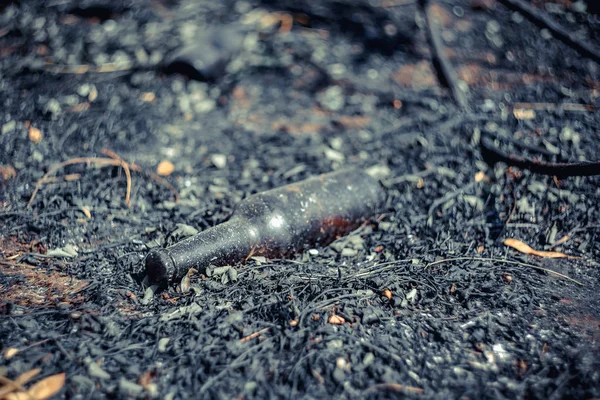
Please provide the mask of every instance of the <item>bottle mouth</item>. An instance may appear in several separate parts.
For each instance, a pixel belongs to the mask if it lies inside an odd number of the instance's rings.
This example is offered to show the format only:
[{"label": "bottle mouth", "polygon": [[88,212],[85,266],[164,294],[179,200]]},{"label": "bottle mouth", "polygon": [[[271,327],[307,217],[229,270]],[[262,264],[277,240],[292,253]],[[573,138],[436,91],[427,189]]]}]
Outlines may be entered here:
[{"label": "bottle mouth", "polygon": [[174,270],[175,265],[171,257],[166,250],[161,248],[162,249],[154,249],[149,252],[145,260],[146,272],[148,279],[151,284],[168,284]]}]

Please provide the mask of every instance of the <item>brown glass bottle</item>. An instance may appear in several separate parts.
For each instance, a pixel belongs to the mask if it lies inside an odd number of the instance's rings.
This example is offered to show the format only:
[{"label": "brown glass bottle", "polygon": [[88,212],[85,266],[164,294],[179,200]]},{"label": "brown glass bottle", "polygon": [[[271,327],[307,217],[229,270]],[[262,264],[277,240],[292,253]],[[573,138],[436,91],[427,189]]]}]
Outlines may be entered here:
[{"label": "brown glass bottle", "polygon": [[385,192],[376,180],[362,170],[351,169],[326,174],[250,196],[239,203],[231,219],[164,249],[152,249],[146,259],[146,272],[150,282],[160,284],[175,281],[183,276],[193,267],[201,271],[209,265],[221,266],[238,262],[250,256],[259,255],[274,258],[284,257],[307,248],[326,245],[357,228],[368,218],[382,209],[385,201]]}]

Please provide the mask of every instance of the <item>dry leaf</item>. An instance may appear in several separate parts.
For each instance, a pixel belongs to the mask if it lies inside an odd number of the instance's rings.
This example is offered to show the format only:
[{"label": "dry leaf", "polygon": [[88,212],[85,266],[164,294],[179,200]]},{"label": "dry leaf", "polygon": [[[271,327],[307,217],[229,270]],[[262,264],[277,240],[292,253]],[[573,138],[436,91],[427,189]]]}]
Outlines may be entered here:
[{"label": "dry leaf", "polygon": [[298,325],[299,321],[298,319],[294,319],[289,322],[290,326],[295,327]]},{"label": "dry leaf", "polygon": [[0,176],[2,180],[7,181],[12,178],[16,177],[17,173],[15,169],[12,165],[8,164],[6,165],[0,165]]},{"label": "dry leaf", "polygon": [[169,161],[168,160],[164,160],[159,163],[157,167],[157,174],[161,176],[167,176],[171,174],[174,170],[175,168],[173,164]]},{"label": "dry leaf", "polygon": [[23,373],[17,377],[14,381],[16,383],[20,385],[24,385],[36,376],[41,372],[41,369],[36,368],[29,371]]},{"label": "dry leaf", "polygon": [[31,400],[30,396],[25,392],[13,392],[15,393],[10,393],[5,395],[2,399],[3,400]]},{"label": "dry leaf", "polygon": [[571,236],[572,235],[568,234],[564,236],[563,237],[552,244],[551,247],[552,248],[559,246],[562,244],[563,244],[571,238]]},{"label": "dry leaf", "polygon": [[5,382],[3,382],[3,386],[0,386],[0,399],[3,400],[7,400],[11,398],[15,398],[12,392],[13,392],[18,389],[18,385],[9,379],[7,377]]},{"label": "dry leaf", "polygon": [[42,140],[43,136],[42,132],[39,129],[32,126],[29,126],[28,133],[28,137],[31,142],[36,143],[40,142]]},{"label": "dry leaf", "polygon": [[189,274],[186,274],[181,280],[180,282],[179,289],[181,293],[185,293],[184,294],[189,292],[191,287],[191,279]]},{"label": "dry leaf", "polygon": [[90,92],[88,96],[89,103],[90,102],[92,102],[97,99],[98,95],[98,92],[95,86],[96,85],[92,85]]},{"label": "dry leaf", "polygon": [[142,101],[147,102],[152,102],[156,99],[156,95],[152,92],[146,92],[142,93],[141,97],[140,97]]},{"label": "dry leaf", "polygon": [[383,292],[383,295],[390,300],[392,299],[392,294],[391,290],[387,289],[386,288]]},{"label": "dry leaf", "polygon": [[151,370],[146,372],[142,374],[138,380],[138,382],[142,387],[146,388],[151,384],[153,379],[156,375],[154,371]]},{"label": "dry leaf", "polygon": [[90,103],[86,102],[82,103],[80,103],[74,106],[69,108],[69,111],[78,113],[81,112],[88,110],[90,107]]},{"label": "dry leaf", "polygon": [[92,217],[91,213],[89,209],[90,208],[88,208],[84,206],[80,206],[80,210],[83,212],[87,219],[91,219]]},{"label": "dry leaf", "polygon": [[518,109],[518,108],[513,110],[513,114],[516,119],[523,120],[529,120],[535,118],[536,114],[534,110],[530,109]]},{"label": "dry leaf", "polygon": [[328,322],[331,324],[342,325],[345,323],[345,319],[343,317],[333,314],[328,318]]},{"label": "dry leaf", "polygon": [[19,351],[17,348],[14,348],[10,347],[12,348],[8,348],[4,351],[3,355],[6,361],[7,360],[8,360],[16,355]]},{"label": "dry leaf", "polygon": [[563,253],[558,252],[546,251],[539,251],[532,248],[528,245],[516,239],[510,238],[505,239],[503,243],[507,246],[511,247],[525,254],[529,254],[547,258],[565,258],[570,257]]},{"label": "dry leaf", "polygon": [[484,180],[488,181],[489,179],[485,174],[483,171],[480,171],[475,174],[475,178],[474,178],[476,182],[480,182]]},{"label": "dry leaf", "polygon": [[62,373],[50,376],[41,380],[29,388],[27,392],[30,397],[36,400],[42,400],[47,399],[54,395],[60,391],[64,385],[65,381],[65,373]]}]

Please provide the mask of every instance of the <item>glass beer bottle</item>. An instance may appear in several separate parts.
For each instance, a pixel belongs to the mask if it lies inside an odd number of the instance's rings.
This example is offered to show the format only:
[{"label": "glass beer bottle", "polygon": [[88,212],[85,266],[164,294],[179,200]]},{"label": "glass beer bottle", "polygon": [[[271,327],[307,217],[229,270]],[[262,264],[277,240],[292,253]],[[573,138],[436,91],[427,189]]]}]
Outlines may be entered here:
[{"label": "glass beer bottle", "polygon": [[169,247],[150,250],[146,260],[146,272],[150,283],[157,284],[173,283],[184,276],[192,266],[202,272],[209,265],[220,266],[233,264],[252,256],[264,256],[270,258],[282,258],[311,247],[326,245],[357,228],[368,218],[381,210],[385,202],[385,193],[379,182],[360,169],[349,169],[322,175],[250,196],[240,202],[231,218],[225,222],[201,232]]}]

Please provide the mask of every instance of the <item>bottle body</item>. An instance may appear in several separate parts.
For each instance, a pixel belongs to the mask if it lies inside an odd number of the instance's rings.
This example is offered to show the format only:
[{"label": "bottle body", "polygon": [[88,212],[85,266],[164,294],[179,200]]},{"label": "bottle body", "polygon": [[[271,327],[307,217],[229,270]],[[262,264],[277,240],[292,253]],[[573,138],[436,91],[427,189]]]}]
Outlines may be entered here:
[{"label": "bottle body", "polygon": [[381,210],[385,201],[385,193],[376,180],[360,170],[345,170],[319,176],[250,196],[239,204],[230,220],[182,241],[168,248],[151,251],[146,260],[146,271],[151,282],[173,281],[181,277],[193,266],[201,270],[210,265],[228,265],[255,255],[260,255],[273,258],[285,257],[310,247],[327,245],[337,238],[347,234],[358,227],[369,217]]}]

